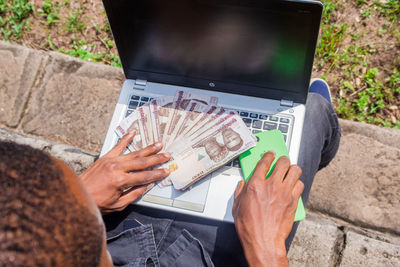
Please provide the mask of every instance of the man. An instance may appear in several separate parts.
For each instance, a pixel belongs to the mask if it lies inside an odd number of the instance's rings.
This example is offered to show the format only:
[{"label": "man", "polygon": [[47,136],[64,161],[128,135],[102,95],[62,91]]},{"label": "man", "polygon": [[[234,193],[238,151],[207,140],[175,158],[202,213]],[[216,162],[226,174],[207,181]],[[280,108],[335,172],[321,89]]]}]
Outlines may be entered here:
[{"label": "man", "polygon": [[[116,266],[185,266],[190,265],[213,266],[213,261],[218,265],[230,265],[234,266],[246,264],[241,258],[241,247],[238,241],[239,236],[248,265],[287,266],[285,240],[292,240],[297,224],[290,235],[298,199],[303,189],[300,168],[290,164],[287,158],[279,159],[272,175],[266,181],[265,176],[275,155],[269,151],[259,162],[248,184],[240,183],[235,193],[233,211],[237,235],[231,225],[207,221],[140,208],[128,204],[140,197],[157,180],[167,176],[170,171],[162,169],[145,170],[169,160],[169,153],[157,154],[163,146],[158,143],[128,155],[120,155],[134,136],[133,132],[122,138],[117,146],[80,176],[88,191],[86,191],[78,177],[63,163],[31,148],[8,143],[0,143],[0,191],[7,193],[0,195],[0,266],[112,266],[105,245],[105,238],[99,213],[93,202],[97,204],[103,214],[121,211],[104,217],[108,225],[108,246]],[[336,153],[340,136],[337,120],[328,99],[324,99],[320,94],[310,94],[307,108],[304,143],[309,147],[302,146],[300,164],[304,164],[305,174],[302,178],[306,185],[302,198],[306,202],[314,175],[319,168],[326,166]]]},{"label": "man", "polygon": [[[18,145],[14,143],[0,142],[0,189],[2,193],[0,197],[0,266],[113,266],[106,248],[106,243],[104,229],[98,208],[75,173],[62,162],[28,146]],[[259,263],[265,260],[285,263],[286,252],[284,246],[284,240],[290,231],[298,199],[303,189],[303,184],[298,179],[302,170],[295,166],[289,167],[288,159],[280,159],[271,179],[265,180],[265,176],[274,157],[274,153],[267,153],[259,163],[251,181],[248,185],[241,183],[235,195],[234,215],[237,221],[238,232],[242,240],[249,263]],[[123,156],[119,156],[135,134],[131,134],[124,137],[118,145],[82,176],[83,181],[90,184],[89,189],[97,189],[91,192],[100,209],[104,213],[121,210],[127,205],[141,196],[152,182],[168,175],[168,170],[157,170],[127,173],[122,170],[142,170],[169,160],[169,154],[156,154],[162,147],[158,145],[152,145],[138,152]],[[152,263],[157,266],[166,262],[161,262],[155,257],[146,257],[140,262],[140,250],[131,251],[139,256],[129,255],[139,267]],[[266,213],[259,213],[259,218],[251,218],[258,209],[267,209]],[[266,184],[275,189],[266,191]],[[145,244],[144,249],[150,249],[151,244]],[[269,204],[262,200],[270,197]],[[268,226],[259,229],[258,224]],[[285,208],[277,207],[285,203]],[[123,189],[133,187],[127,191]]]}]

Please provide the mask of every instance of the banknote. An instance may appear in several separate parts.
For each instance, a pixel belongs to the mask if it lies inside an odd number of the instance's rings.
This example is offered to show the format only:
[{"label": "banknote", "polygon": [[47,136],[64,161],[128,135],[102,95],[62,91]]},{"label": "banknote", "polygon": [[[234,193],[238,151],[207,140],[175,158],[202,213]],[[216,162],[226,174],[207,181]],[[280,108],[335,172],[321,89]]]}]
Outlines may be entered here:
[{"label": "banknote", "polygon": [[177,91],[174,96],[165,96],[153,99],[147,104],[139,107],[119,124],[115,131],[120,138],[131,130],[138,132],[128,148],[132,151],[141,149],[158,141],[162,142],[164,146],[162,151],[169,151],[172,155],[172,160],[154,168],[168,168],[171,172],[169,176],[157,183],[159,187],[171,186],[179,190],[184,190],[206,175],[229,162],[256,144],[256,139],[246,126],[236,111],[217,106],[218,101],[216,97],[181,91]]},{"label": "banknote", "polygon": [[149,106],[150,110],[151,128],[152,126],[153,136],[154,142],[162,142],[161,137],[160,124],[159,107],[157,103],[157,99],[153,99],[152,101],[151,99]]},{"label": "banknote", "polygon": [[170,144],[176,142],[179,138],[184,130],[192,124],[195,119],[200,116],[201,112],[203,112],[208,106],[202,103],[192,99],[186,107],[185,110],[179,110],[177,114],[174,118],[176,118],[177,119],[173,120],[175,125],[174,126],[172,131],[170,134],[169,138],[169,142],[170,143],[166,144],[166,148],[168,148]]},{"label": "banknote", "polygon": [[130,144],[128,145],[128,149],[133,152],[134,151],[142,149],[144,147],[143,145],[142,138],[139,127],[139,122],[140,118],[139,113],[133,112],[135,113],[132,113],[127,117],[123,120],[121,122],[117,127],[115,130],[116,134],[121,138],[126,134],[133,130],[137,133],[136,134],[134,138]]},{"label": "banknote", "polygon": [[[173,143],[178,139],[183,130],[185,130],[187,126],[191,124],[191,122],[201,115],[201,112],[204,112],[208,106],[202,103],[195,100],[191,100],[189,104],[184,111],[179,111],[182,113],[180,114],[178,122],[176,122],[177,125],[171,135],[171,139],[174,140]],[[172,182],[169,176],[168,176],[156,184],[160,187],[172,186]],[[167,145],[166,150],[170,152],[170,149]]]},{"label": "banknote", "polygon": [[216,109],[210,108],[214,110],[210,113],[207,113],[203,114],[197,122],[187,131],[182,135],[185,136],[191,136],[195,134],[197,132],[204,127],[205,127],[224,114],[226,110],[222,107],[216,107]]},{"label": "banknote", "polygon": [[238,115],[233,115],[232,117],[216,126],[213,131],[206,136],[202,135],[185,144],[180,144],[181,149],[172,152],[172,160],[164,164],[163,167],[167,168],[171,171],[170,178],[175,189],[184,190],[200,179],[221,166],[232,160],[250,148],[255,146],[257,141]]},{"label": "banknote", "polygon": [[169,114],[170,116],[167,124],[165,133],[163,137],[163,143],[167,148],[173,141],[173,134],[177,126],[178,122],[184,115],[182,111],[186,110],[190,102],[194,100],[201,103],[205,105],[216,105],[218,102],[218,98],[216,97],[203,94],[199,94],[185,91],[177,91],[174,97],[172,106],[175,110]]},{"label": "banknote", "polygon": [[139,129],[142,140],[143,147],[145,147],[154,143],[152,129],[152,125],[151,121],[149,105],[144,105],[136,109],[139,114]]},{"label": "banknote", "polygon": [[152,100],[150,107],[151,117],[154,132],[154,128],[158,137],[156,140],[162,142],[169,116],[169,114],[173,112],[173,108],[172,107],[174,96],[165,96],[163,97],[157,98]]}]

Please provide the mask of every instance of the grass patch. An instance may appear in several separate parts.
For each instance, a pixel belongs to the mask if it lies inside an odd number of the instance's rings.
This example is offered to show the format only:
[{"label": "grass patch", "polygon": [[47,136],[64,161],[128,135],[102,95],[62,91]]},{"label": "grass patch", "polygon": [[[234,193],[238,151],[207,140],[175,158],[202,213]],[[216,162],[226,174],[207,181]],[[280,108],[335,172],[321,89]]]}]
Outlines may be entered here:
[{"label": "grass patch", "polygon": [[20,39],[23,33],[29,31],[30,20],[29,16],[33,13],[34,9],[33,5],[27,0],[0,0],[0,34],[4,40],[9,40],[11,36],[16,39]]},{"label": "grass patch", "polygon": [[[400,48],[400,36],[398,31],[400,8],[400,1],[396,0],[386,2],[359,0],[352,2],[358,15],[358,22],[350,25],[337,17],[344,14],[342,2],[328,0],[324,2],[324,9],[318,46],[316,52],[316,69],[320,70],[322,77],[326,78],[329,84],[333,85],[334,95],[333,101],[338,115],[343,118],[370,123],[386,127],[399,128],[400,113],[398,109],[400,104],[400,58],[399,49],[392,48],[392,51],[397,51],[393,56],[398,58],[397,63],[395,59],[390,69],[379,61],[380,54],[389,47],[387,43],[381,43],[380,38],[397,37],[397,48]],[[382,19],[386,22],[373,31],[377,38],[372,38],[367,25],[373,20]]]},{"label": "grass patch", "polygon": [[94,44],[89,44],[84,40],[80,40],[74,39],[73,42],[72,49],[65,50],[63,49],[59,49],[58,52],[64,53],[74,57],[80,58],[80,59],[93,62],[103,62],[112,66],[116,66],[121,67],[121,63],[119,57],[111,54],[107,54],[106,52],[94,53],[92,52],[94,47]]}]

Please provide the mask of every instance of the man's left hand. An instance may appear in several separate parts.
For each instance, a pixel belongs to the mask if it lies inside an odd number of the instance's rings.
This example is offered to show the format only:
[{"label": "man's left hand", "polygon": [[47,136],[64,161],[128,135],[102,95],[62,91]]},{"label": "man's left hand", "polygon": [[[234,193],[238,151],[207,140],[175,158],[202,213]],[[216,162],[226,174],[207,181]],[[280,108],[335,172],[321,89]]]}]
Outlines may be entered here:
[{"label": "man's left hand", "polygon": [[162,143],[156,143],[145,148],[125,155],[121,155],[136,133],[132,132],[125,135],[115,147],[109,152],[98,160],[80,176],[89,193],[95,201],[102,214],[123,210],[129,204],[138,199],[149,189],[154,186],[154,182],[163,178],[169,175],[169,169],[163,169],[145,170],[168,161],[172,156],[168,153],[161,153],[157,154],[162,148]]}]

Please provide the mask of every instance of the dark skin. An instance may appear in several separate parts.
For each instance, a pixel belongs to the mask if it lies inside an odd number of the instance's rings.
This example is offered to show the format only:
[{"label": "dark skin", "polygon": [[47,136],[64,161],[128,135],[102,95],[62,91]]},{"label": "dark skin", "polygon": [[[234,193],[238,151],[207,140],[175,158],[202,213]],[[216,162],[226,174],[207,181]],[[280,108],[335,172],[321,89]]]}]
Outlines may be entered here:
[{"label": "dark skin", "polygon": [[[245,252],[246,258],[250,266],[288,266],[284,242],[291,230],[299,197],[303,191],[304,185],[299,179],[302,170],[296,165],[290,165],[288,158],[284,157],[279,159],[271,176],[267,180],[265,177],[275,156],[274,152],[267,152],[259,162],[250,180],[246,185],[242,180],[235,192],[234,199],[233,214],[237,231]],[[126,155],[121,155],[125,148],[134,137],[134,133],[128,133],[110,152],[96,162],[80,176],[81,181],[76,182],[77,176],[61,162],[65,176],[76,187],[82,187],[81,180],[86,188],[72,191],[78,198],[89,203],[88,206],[93,206],[94,202],[103,214],[122,210],[131,203],[137,200],[157,181],[169,175],[168,169],[144,170],[150,167],[158,165],[170,159],[170,153],[157,153],[162,149],[162,144],[154,144],[143,149]],[[102,257],[102,266],[110,266],[110,259],[104,245]]]}]

